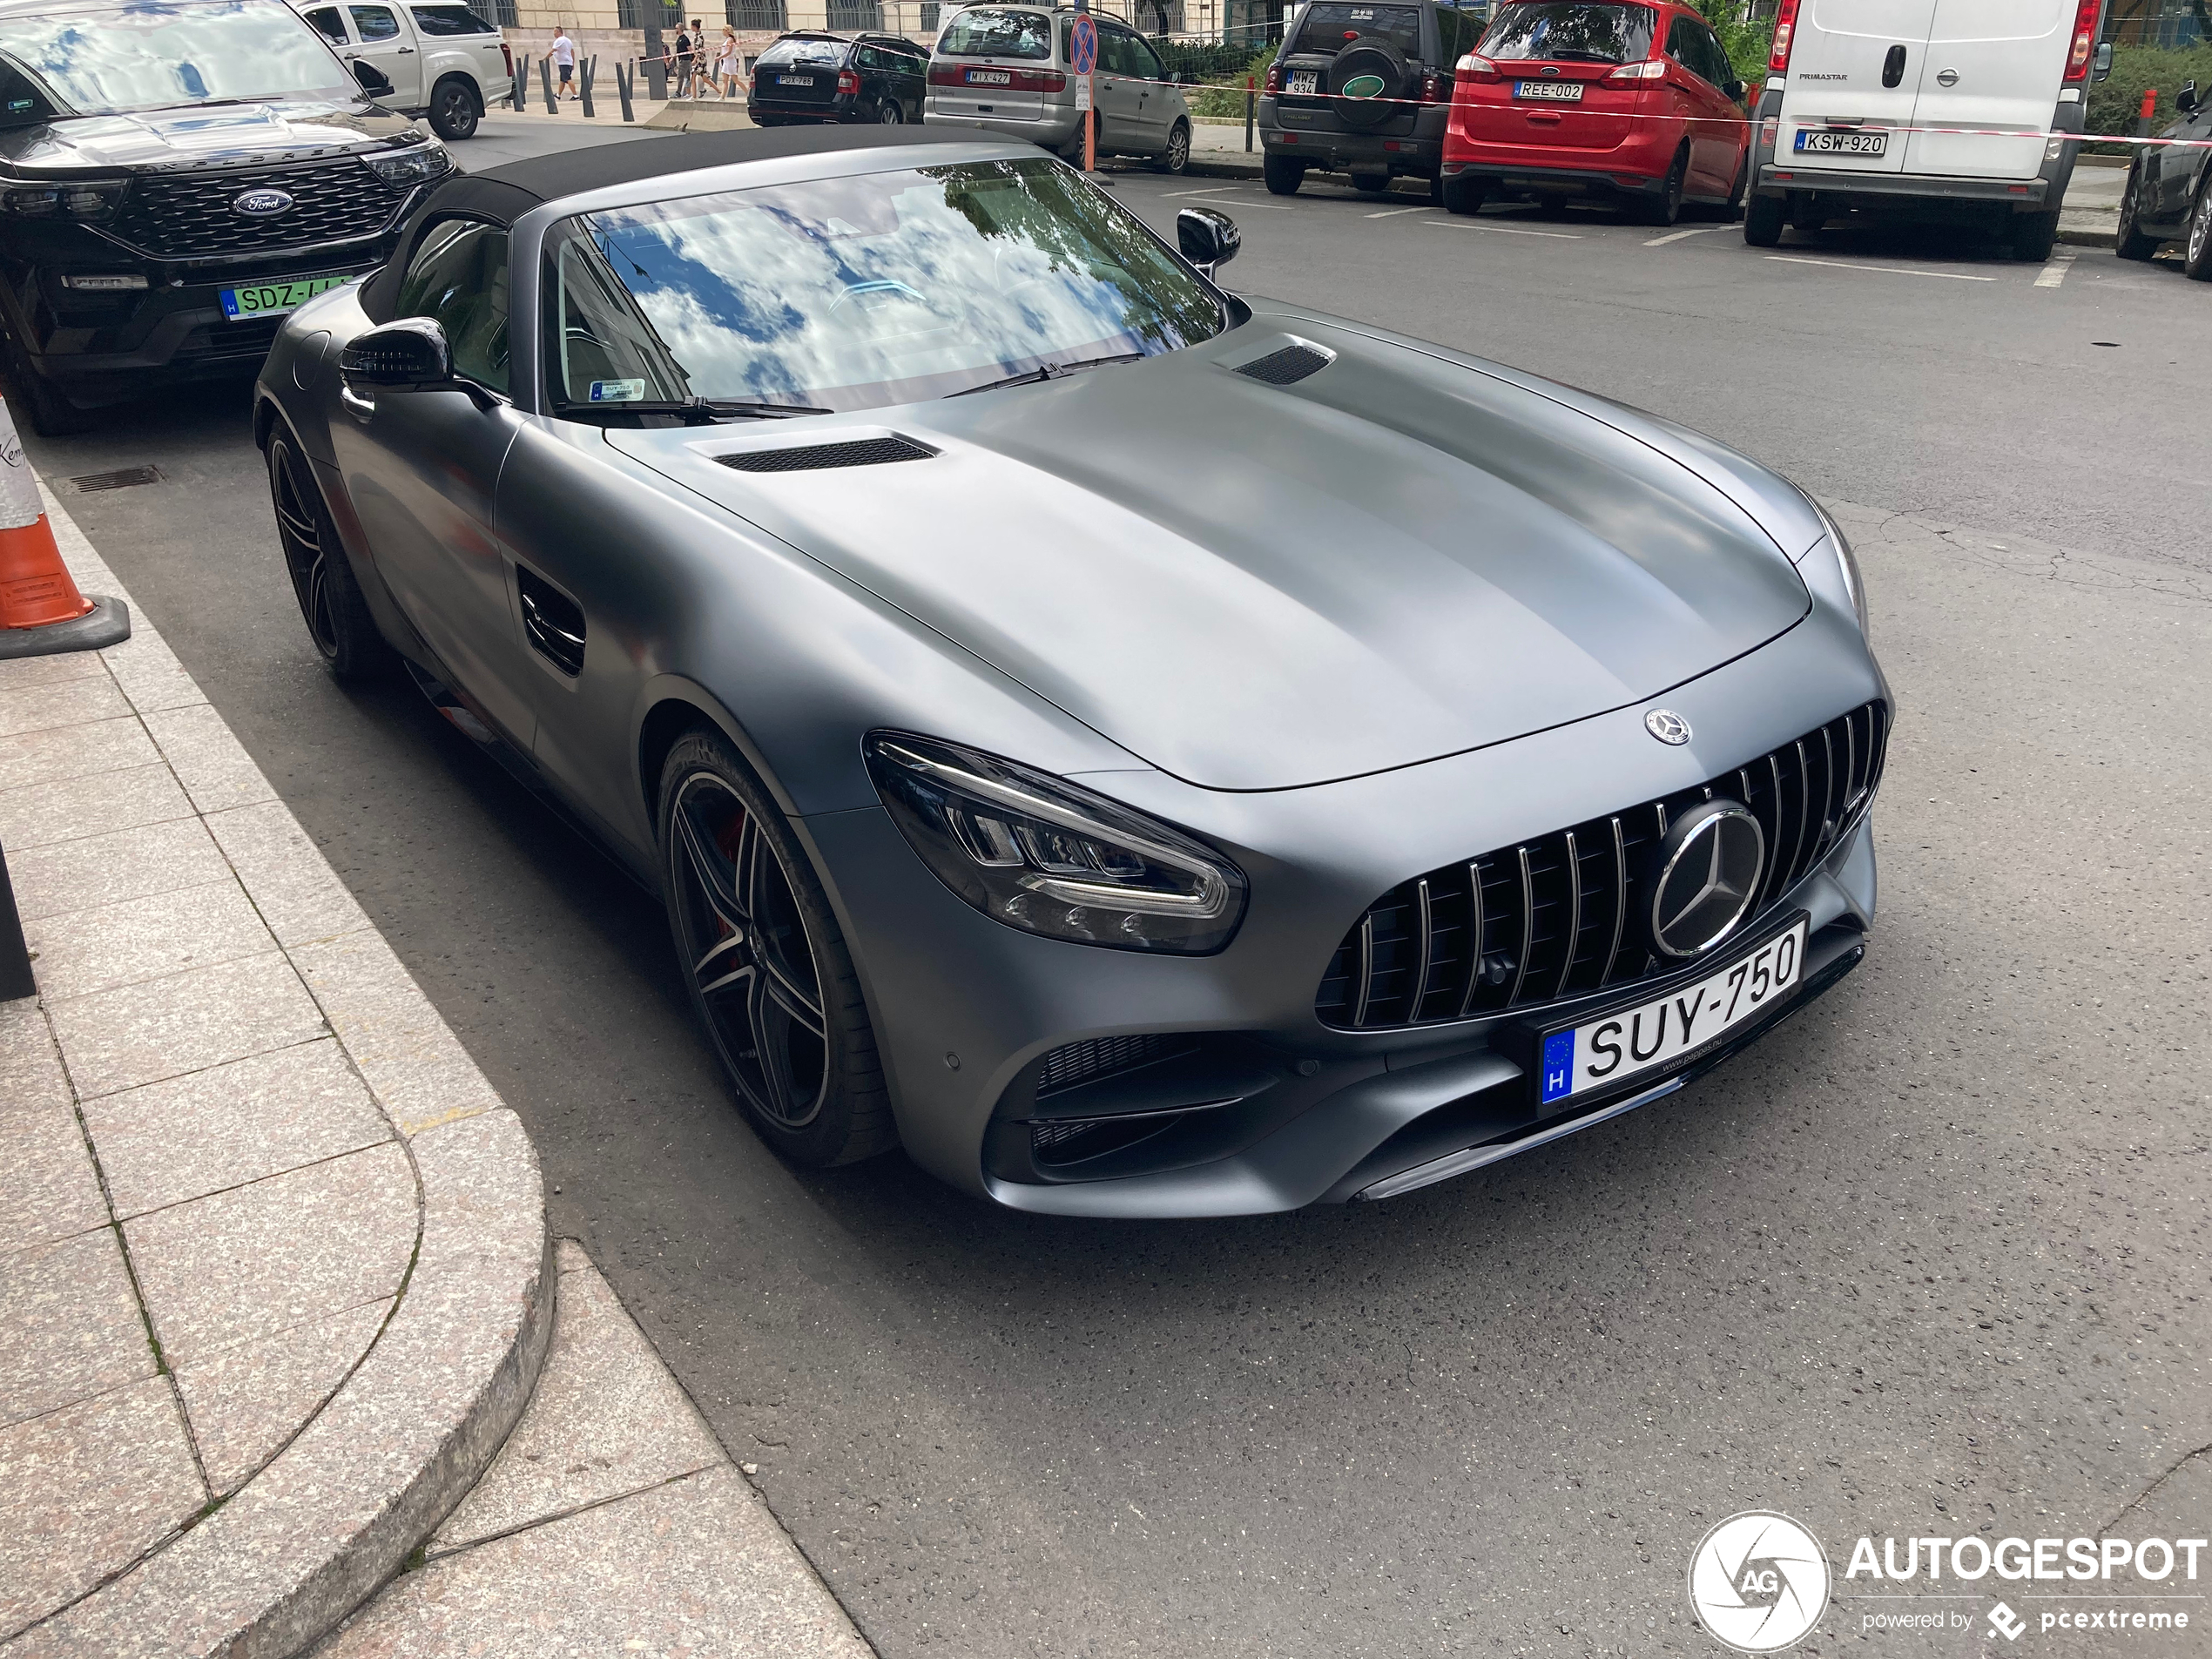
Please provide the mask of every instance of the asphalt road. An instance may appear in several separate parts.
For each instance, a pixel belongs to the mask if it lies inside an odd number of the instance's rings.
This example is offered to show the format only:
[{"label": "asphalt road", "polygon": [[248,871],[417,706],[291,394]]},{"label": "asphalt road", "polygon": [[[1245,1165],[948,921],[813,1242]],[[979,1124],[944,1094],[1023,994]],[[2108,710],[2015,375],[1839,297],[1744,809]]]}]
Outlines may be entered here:
[{"label": "asphalt road", "polygon": [[[1669,238],[1595,216],[1490,215],[1473,228],[1420,206],[1317,188],[1285,207],[1253,189],[1130,174],[1115,188],[1157,224],[1194,199],[1227,205],[1246,233],[1236,283],[1484,351],[1701,426],[1784,466],[1834,502],[1858,540],[1901,715],[1878,824],[1885,905],[1865,968],[1775,1037],[1662,1104],[1494,1169],[1386,1204],[1214,1224],[1101,1225],[1001,1214],[943,1190],[894,1157],[823,1177],[782,1168],[734,1117],[686,1015],[658,910],[404,689],[341,692],[316,666],[281,573],[242,395],[125,411],[96,436],[27,445],[50,478],[154,462],[160,485],[65,498],[536,1138],[556,1229],[580,1238],[861,1627],[887,1656],[1717,1653],[1689,1622],[1682,1584],[1691,1546],[1722,1515],[1774,1507],[1810,1524],[1841,1569],[1855,1536],[2208,1532],[2212,1400],[2206,1386],[2208,819],[2212,474],[2200,385],[2212,347],[2207,289],[2095,251],[2044,273],[1959,245],[1838,239],[1759,254],[1728,226]],[[1986,1632],[1859,1634],[1873,1588],[1851,1582],[1805,1652],[1982,1653]],[[2145,1636],[2129,1653],[2204,1651]]]}]

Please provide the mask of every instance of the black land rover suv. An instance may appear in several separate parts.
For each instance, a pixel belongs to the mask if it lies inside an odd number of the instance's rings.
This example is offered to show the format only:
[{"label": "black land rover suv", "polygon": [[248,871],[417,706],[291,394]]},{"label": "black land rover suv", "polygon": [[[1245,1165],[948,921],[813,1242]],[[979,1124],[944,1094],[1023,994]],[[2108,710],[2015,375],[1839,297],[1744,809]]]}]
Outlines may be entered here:
[{"label": "black land rover suv", "polygon": [[285,0],[0,0],[0,326],[5,328],[5,371],[17,406],[42,434],[84,429],[87,410],[157,385],[260,365],[285,310],[385,260],[401,219],[424,186],[453,167],[442,145],[368,100],[391,84],[370,65],[349,71]]},{"label": "black land rover suv", "polygon": [[1487,3],[1460,7],[1432,0],[1401,0],[1396,3],[1362,3],[1349,0],[1308,0],[1288,27],[1257,106],[1267,189],[1279,196],[1295,193],[1309,168],[1345,172],[1362,192],[1385,192],[1394,176],[1411,175],[1430,180],[1433,195],[1440,191],[1442,140],[1448,122],[1456,61],[1480,38],[1490,10]]}]

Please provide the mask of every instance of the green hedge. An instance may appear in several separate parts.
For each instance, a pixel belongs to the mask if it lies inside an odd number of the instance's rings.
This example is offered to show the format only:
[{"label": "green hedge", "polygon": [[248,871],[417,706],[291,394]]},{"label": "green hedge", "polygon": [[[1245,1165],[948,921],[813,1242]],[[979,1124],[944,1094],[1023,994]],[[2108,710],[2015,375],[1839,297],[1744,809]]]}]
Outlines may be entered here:
[{"label": "green hedge", "polygon": [[[2146,90],[2155,87],[2160,94],[2151,131],[2155,135],[2179,118],[2175,98],[2186,80],[2195,79],[2202,95],[2212,98],[2212,44],[2176,51],[2144,47],[2116,47],[2110,77],[2089,88],[2087,127],[2090,132],[2134,135],[2141,101]],[[2109,153],[2126,153],[2131,146],[2096,146]]]},{"label": "green hedge", "polygon": [[1256,88],[1262,84],[1275,55],[1276,46],[1271,43],[1264,51],[1249,57],[1242,66],[1204,84],[1192,88],[1186,98],[1194,116],[1242,119],[1245,111],[1244,80],[1249,74]]}]

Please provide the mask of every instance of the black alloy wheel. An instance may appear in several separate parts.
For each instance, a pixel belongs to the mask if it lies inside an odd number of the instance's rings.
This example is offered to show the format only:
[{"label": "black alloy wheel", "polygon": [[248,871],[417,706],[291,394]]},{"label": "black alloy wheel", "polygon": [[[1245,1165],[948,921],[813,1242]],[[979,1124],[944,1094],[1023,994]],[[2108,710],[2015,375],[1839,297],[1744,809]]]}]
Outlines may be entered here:
[{"label": "black alloy wheel", "polygon": [[434,91],[428,121],[433,132],[443,141],[464,140],[475,134],[481,117],[474,93],[466,82],[455,76],[440,82]]},{"label": "black alloy wheel", "polygon": [[774,1149],[797,1163],[821,1166],[854,1161],[895,1145],[897,1137],[857,977],[820,886],[783,815],[747,767],[718,734],[699,729],[678,740],[663,768],[659,820],[671,932],[694,1007],[748,1117]]},{"label": "black alloy wheel", "polygon": [[878,120],[882,125],[901,125],[904,121],[904,111],[895,98],[883,99],[880,105]]},{"label": "black alloy wheel", "polygon": [[1654,226],[1670,226],[1677,221],[1681,212],[1685,193],[1688,154],[1687,148],[1678,151],[1656,196],[1644,198],[1636,204],[1636,219],[1642,224]]},{"label": "black alloy wheel", "polygon": [[2212,168],[2208,168],[2204,182],[2200,185],[2197,199],[2188,222],[2182,266],[2185,275],[2197,281],[2212,280]]},{"label": "black alloy wheel", "polygon": [[2120,206],[2114,252],[2120,259],[2145,262],[2154,258],[2161,245],[2161,239],[2144,233],[2140,227],[2140,165],[2131,165]]},{"label": "black alloy wheel", "polygon": [[308,462],[287,428],[280,426],[270,435],[267,450],[272,500],[287,570],[311,639],[328,671],[342,682],[372,678],[388,667],[394,654],[380,633],[356,583]]}]

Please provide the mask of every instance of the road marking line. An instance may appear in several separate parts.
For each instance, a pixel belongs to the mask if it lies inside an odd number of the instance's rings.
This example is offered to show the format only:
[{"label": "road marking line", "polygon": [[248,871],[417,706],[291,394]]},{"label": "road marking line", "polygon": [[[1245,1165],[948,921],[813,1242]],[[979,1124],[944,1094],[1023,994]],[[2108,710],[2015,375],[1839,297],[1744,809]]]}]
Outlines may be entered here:
[{"label": "road marking line", "polygon": [[1368,213],[1363,217],[1372,219],[1428,210],[1424,207],[1402,207]]},{"label": "road marking line", "polygon": [[1232,193],[1246,186],[1233,185],[1213,187],[1166,193],[1165,199],[1206,196],[1224,193]]},{"label": "road marking line", "polygon": [[1521,229],[1497,225],[1474,223],[1459,220],[1429,219],[1424,224],[1443,227],[1475,230],[1501,233],[1541,237],[1557,239],[1584,239],[1579,233],[1554,233]]},{"label": "road marking line", "polygon": [[1648,247],[1662,246],[1694,236],[1710,233],[1726,227],[1719,226],[1710,226],[1679,231],[1645,242],[1642,245]]},{"label": "road marking line", "polygon": [[1899,274],[1988,282],[1999,280],[1990,276],[1916,270],[1911,268],[1871,266],[1848,262],[1791,256],[1768,255],[1767,259],[1775,261],[1829,266],[1860,272]]},{"label": "road marking line", "polygon": [[2078,257],[2078,252],[2070,249],[2057,252],[2046,265],[2037,278],[2034,286],[2045,288],[2056,288],[2061,286],[2074,260]]}]

